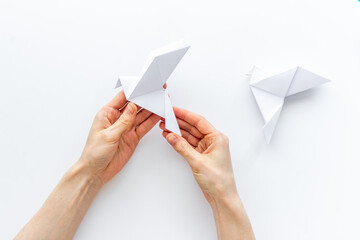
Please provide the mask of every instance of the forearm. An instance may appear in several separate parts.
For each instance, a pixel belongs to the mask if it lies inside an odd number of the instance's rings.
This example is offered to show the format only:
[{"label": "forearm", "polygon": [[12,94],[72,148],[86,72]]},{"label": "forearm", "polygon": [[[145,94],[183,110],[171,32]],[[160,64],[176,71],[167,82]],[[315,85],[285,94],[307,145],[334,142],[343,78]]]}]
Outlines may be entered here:
[{"label": "forearm", "polygon": [[16,239],[50,239],[72,239],[79,225],[91,203],[100,189],[102,184],[97,178],[90,174],[84,166],[78,163],[71,167],[58,184],[38,212],[21,231],[17,236]]},{"label": "forearm", "polygon": [[255,239],[255,237],[251,226],[250,221],[246,213],[242,203],[238,195],[234,194],[235,195],[229,195],[218,197],[214,201],[211,205],[213,212],[216,224],[218,237],[219,240],[251,240]]}]

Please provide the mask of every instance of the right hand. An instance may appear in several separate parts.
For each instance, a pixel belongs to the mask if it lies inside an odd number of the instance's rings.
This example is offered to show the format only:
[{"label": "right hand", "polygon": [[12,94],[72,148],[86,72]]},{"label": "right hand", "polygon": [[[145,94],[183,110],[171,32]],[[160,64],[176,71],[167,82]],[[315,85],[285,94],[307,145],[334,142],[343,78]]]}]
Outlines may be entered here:
[{"label": "right hand", "polygon": [[162,120],[159,125],[163,131],[163,135],[176,151],[184,157],[190,166],[195,178],[202,190],[208,202],[213,205],[216,200],[220,198],[237,196],[237,192],[233,173],[229,148],[229,142],[227,136],[218,131],[203,117],[184,109],[174,107],[174,111],[181,131],[182,137],[165,129],[165,124]]}]

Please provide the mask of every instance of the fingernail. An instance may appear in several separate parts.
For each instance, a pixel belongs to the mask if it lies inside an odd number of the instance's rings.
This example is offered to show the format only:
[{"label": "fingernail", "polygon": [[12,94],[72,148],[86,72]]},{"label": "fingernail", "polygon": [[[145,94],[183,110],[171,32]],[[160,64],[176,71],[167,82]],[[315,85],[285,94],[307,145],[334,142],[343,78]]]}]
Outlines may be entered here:
[{"label": "fingernail", "polygon": [[176,138],[175,134],[170,133],[167,137],[168,142],[172,145],[174,145],[177,141],[177,136]]},{"label": "fingernail", "polygon": [[132,103],[129,103],[125,110],[125,113],[130,115],[134,113],[134,107]]}]

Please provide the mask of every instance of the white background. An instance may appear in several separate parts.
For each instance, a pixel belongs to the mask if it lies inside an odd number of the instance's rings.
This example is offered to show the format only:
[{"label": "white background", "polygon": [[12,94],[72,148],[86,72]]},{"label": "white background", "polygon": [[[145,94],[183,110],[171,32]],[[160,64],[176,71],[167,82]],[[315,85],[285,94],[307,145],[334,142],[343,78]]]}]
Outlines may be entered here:
[{"label": "white background", "polygon": [[[146,1],[38,0],[0,0],[0,7],[0,211],[0,239],[13,238],[39,208],[66,170],[78,159],[84,145],[93,117],[100,108],[117,93],[113,88],[118,75],[138,75],[149,51],[179,39],[186,39],[192,46],[167,83],[173,105],[183,107],[203,115],[230,138],[233,165],[239,192],[244,203],[258,239],[360,239],[359,225],[360,205],[360,155],[359,151],[360,95],[360,3],[356,0],[272,0],[173,1],[161,0]],[[142,141],[127,166],[100,191],[76,233],[75,239],[216,239],[216,232],[211,210],[196,183],[187,164],[163,139],[159,128],[155,127]],[[243,75],[255,64],[264,70],[277,71],[299,65],[332,80],[331,83],[287,99],[271,144],[267,145],[262,134],[263,121]]]}]

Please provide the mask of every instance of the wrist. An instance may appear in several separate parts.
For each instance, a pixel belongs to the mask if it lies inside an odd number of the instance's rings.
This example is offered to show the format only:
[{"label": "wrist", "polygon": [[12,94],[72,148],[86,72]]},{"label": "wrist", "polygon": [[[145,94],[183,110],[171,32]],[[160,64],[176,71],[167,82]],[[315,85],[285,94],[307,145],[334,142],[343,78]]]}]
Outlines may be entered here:
[{"label": "wrist", "polygon": [[241,201],[237,191],[225,191],[227,192],[222,192],[214,196],[214,205],[219,206],[227,207],[231,207],[233,205],[241,203]]},{"label": "wrist", "polygon": [[222,183],[226,182],[226,184],[217,184],[214,189],[212,196],[213,196],[213,200],[210,204],[213,209],[216,208],[220,206],[227,207],[231,207],[231,205],[238,204],[239,202],[241,203],[240,197],[239,197],[235,183],[233,179],[229,179],[226,181],[222,181]]},{"label": "wrist", "polygon": [[71,167],[65,175],[65,179],[70,181],[75,180],[78,182],[82,182],[89,186],[92,190],[98,191],[103,185],[102,181],[101,180],[97,175],[92,172],[86,163],[82,161],[78,161]]},{"label": "wrist", "polygon": [[246,213],[243,205],[237,192],[233,192],[232,194],[226,194],[216,197],[211,205],[216,224],[219,239],[255,239],[251,226],[250,222]]},{"label": "wrist", "polygon": [[230,199],[234,199],[239,198],[234,178],[231,176],[226,176],[228,177],[223,177],[216,180],[216,184],[214,185],[213,192],[213,196],[216,201],[226,201]]}]

